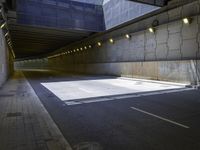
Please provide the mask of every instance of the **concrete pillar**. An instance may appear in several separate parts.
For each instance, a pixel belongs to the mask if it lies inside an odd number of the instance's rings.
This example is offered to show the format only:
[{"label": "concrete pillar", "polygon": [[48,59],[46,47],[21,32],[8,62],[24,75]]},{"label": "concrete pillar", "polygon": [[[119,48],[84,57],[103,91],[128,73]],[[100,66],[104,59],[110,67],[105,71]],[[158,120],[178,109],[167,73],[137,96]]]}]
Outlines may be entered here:
[{"label": "concrete pillar", "polygon": [[13,70],[13,59],[11,54],[8,48],[7,44],[5,40],[4,34],[1,28],[0,33],[0,88],[2,85],[7,79],[12,72]]}]

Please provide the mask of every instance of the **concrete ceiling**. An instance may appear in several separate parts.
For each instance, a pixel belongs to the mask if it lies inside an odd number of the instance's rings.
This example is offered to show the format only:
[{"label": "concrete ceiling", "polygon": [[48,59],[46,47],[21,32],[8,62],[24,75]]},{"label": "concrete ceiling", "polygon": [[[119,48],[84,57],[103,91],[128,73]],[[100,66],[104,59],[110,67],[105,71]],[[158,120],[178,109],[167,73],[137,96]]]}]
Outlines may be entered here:
[{"label": "concrete ceiling", "polygon": [[90,32],[84,31],[66,30],[62,30],[38,27],[22,25],[18,24],[8,24],[8,26],[10,33],[14,49],[16,56],[17,59],[29,57],[40,56],[44,55],[53,51],[67,44],[81,39],[87,37],[92,33]]},{"label": "concrete ceiling", "polygon": [[19,24],[17,20],[16,8],[15,7],[16,1],[14,0],[6,0],[6,8],[8,9],[7,16],[7,22],[13,46],[14,51],[16,56],[16,59],[21,59],[35,57],[41,57],[58,49],[68,44],[82,39],[85,38],[94,33],[94,32],[86,30],[72,29],[64,29],[54,28],[39,26]]},{"label": "concrete ceiling", "polygon": [[[9,29],[13,45],[15,54],[17,59],[21,59],[29,57],[35,57],[42,56],[49,53],[53,52],[55,50],[75,41],[77,41],[87,37],[92,34],[92,32],[79,30],[64,30],[48,28],[46,27],[30,26],[18,24],[16,22],[16,14],[14,18],[11,14],[11,16],[8,15],[8,27]],[[154,5],[164,5],[167,0],[129,0],[132,1],[146,3]],[[12,4],[12,0],[10,0],[10,4]],[[12,22],[9,22],[10,18]],[[13,4],[14,6],[14,2],[13,0]]]}]

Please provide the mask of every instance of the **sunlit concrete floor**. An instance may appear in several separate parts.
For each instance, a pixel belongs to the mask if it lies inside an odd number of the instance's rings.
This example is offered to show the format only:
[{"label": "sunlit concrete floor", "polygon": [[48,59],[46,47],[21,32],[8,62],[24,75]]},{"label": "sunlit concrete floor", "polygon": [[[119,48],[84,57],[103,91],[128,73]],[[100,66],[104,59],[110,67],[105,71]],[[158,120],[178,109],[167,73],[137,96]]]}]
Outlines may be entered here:
[{"label": "sunlit concrete floor", "polygon": [[39,70],[27,70],[23,72],[43,104],[73,149],[83,149],[89,147],[95,146],[96,150],[100,149],[107,150],[123,150],[121,149],[131,150],[135,149],[140,150],[195,150],[200,149],[200,132],[199,128],[200,124],[200,91],[190,88],[185,88],[186,85],[170,83],[156,83],[148,81],[133,79],[133,80],[104,76],[87,76],[67,74],[62,72]]}]

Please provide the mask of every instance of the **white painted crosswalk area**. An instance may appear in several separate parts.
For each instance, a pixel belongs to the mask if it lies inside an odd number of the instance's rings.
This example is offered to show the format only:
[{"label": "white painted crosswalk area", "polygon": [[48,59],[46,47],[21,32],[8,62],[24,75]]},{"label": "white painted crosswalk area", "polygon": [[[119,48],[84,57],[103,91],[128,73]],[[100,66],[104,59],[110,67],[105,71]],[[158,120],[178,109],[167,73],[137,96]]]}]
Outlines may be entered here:
[{"label": "white painted crosswalk area", "polygon": [[79,104],[95,102],[102,101],[113,100],[121,98],[150,95],[155,94],[161,94],[167,92],[173,92],[181,90],[187,90],[184,84],[175,84],[159,82],[156,82],[144,80],[130,80],[121,78],[101,79],[95,79],[93,76],[92,78],[85,80],[73,80],[69,81],[55,82],[41,83],[42,85],[56,95],[60,100],[65,101],[67,105]]}]

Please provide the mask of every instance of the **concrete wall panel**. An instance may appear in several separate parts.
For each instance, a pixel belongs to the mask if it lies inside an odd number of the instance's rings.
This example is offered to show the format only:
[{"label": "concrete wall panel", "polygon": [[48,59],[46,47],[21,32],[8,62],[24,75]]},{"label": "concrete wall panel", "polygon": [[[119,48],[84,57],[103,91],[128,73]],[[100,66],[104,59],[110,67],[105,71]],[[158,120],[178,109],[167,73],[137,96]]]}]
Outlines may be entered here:
[{"label": "concrete wall panel", "polygon": [[194,57],[194,59],[197,53],[198,47],[198,43],[197,45],[196,39],[190,39],[188,40],[184,40],[183,43],[181,51],[182,53],[182,57],[185,58],[190,58]]},{"label": "concrete wall panel", "polygon": [[157,7],[148,5],[134,2],[123,0],[111,0],[104,5],[103,4],[105,22],[106,28],[107,29],[113,28],[114,27],[120,24],[131,20],[138,17],[155,10],[159,8]]},{"label": "concrete wall panel", "polygon": [[3,84],[12,73],[13,71],[13,56],[12,56],[10,51],[9,50],[5,40],[4,34],[2,30],[0,30],[0,88]]}]

